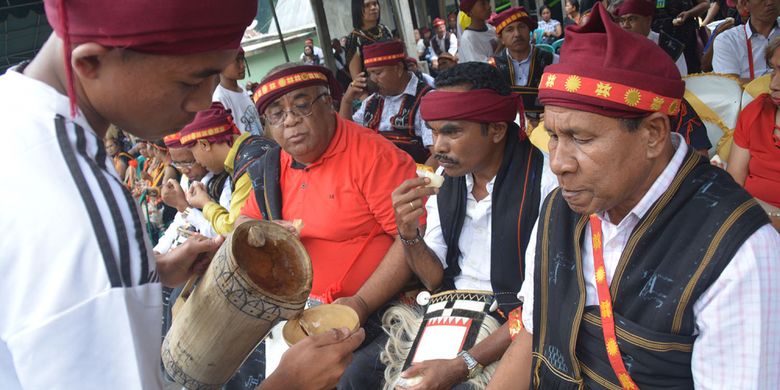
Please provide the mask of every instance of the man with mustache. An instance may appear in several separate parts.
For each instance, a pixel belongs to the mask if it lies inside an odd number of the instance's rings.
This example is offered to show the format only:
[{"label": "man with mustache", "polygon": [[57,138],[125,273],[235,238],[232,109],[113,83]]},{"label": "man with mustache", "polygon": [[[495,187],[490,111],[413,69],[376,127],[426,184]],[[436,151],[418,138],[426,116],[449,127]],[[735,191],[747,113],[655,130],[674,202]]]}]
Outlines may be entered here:
[{"label": "man with mustache", "polygon": [[[389,195],[403,180],[415,176],[415,165],[410,157],[379,134],[340,117],[333,108],[333,99],[338,99],[340,91],[336,79],[328,68],[290,63],[273,68],[261,83],[254,96],[258,110],[265,117],[266,129],[281,146],[267,151],[261,164],[249,166],[249,174],[253,179],[253,188],[242,211],[242,220],[251,219],[273,220],[289,227],[296,218],[303,222],[303,228],[297,233],[311,258],[314,276],[310,298],[311,304],[340,303],[353,307],[366,330],[366,342],[354,355],[354,359],[340,382],[339,388],[379,389],[382,373],[377,357],[384,344],[378,344],[373,340],[382,333],[380,318],[386,303],[399,293],[410,276],[410,271],[387,266],[403,262],[403,253]],[[366,56],[370,68],[370,56]]]},{"label": "man with mustache", "polygon": [[536,126],[544,107],[538,101],[537,96],[539,82],[546,66],[557,63],[559,59],[557,55],[534,47],[530,43],[530,33],[537,28],[537,23],[526,11],[523,7],[511,7],[490,19],[489,23],[496,27],[496,33],[506,49],[490,59],[489,63],[497,67],[501,75],[509,84],[513,92],[522,96],[526,116],[531,120],[532,127]]},{"label": "man with mustache", "polygon": [[685,86],[673,61],[654,42],[617,26],[601,4],[597,4],[587,24],[568,30],[560,64],[548,67],[540,85],[540,99],[545,105],[545,126],[550,136],[550,165],[561,186],[545,200],[527,252],[526,277],[520,294],[523,298],[523,329],[503,358],[489,389],[544,388],[571,389],[588,388],[774,388],[780,380],[780,339],[772,336],[780,332],[780,299],[780,274],[775,270],[780,259],[780,236],[773,229],[765,212],[728,174],[688,147],[681,136],[671,131],[670,117],[679,109]]},{"label": "man with mustache", "polygon": [[[476,376],[479,370],[466,364],[473,361],[484,367],[499,359],[510,343],[510,323],[506,317],[521,304],[516,298],[523,276],[524,253],[532,227],[537,218],[541,202],[558,183],[547,167],[545,156],[528,141],[523,130],[513,122],[517,114],[522,112],[521,98],[513,93],[495,68],[485,63],[471,62],[458,65],[440,74],[436,81],[437,90],[430,93],[423,99],[421,113],[434,131],[434,155],[445,178],[444,183],[438,191],[426,186],[430,179],[416,178],[405,181],[391,194],[400,236],[405,245],[406,264],[420,279],[429,290],[481,290],[494,292],[498,310],[492,314],[503,324],[501,328],[460,356],[447,360],[431,360],[416,364],[401,376],[408,377],[423,376],[422,388],[449,388]],[[427,212],[427,228],[423,231],[418,220]]]},{"label": "man with mustache", "polygon": [[765,59],[765,54],[769,41],[780,34],[780,29],[778,25],[778,16],[780,16],[780,3],[776,0],[738,0],[740,5],[748,10],[750,16],[745,24],[725,31],[716,37],[713,44],[713,50],[712,67],[714,72],[735,75],[746,83],[772,71]]}]

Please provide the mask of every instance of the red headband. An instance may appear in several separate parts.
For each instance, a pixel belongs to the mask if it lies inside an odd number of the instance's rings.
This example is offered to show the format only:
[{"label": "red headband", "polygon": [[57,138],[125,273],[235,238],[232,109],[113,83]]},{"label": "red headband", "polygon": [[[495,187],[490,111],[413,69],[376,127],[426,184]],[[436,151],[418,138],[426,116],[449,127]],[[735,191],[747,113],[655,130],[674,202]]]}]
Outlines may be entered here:
[{"label": "red headband", "polygon": [[488,20],[488,23],[494,26],[496,30],[496,34],[499,35],[505,27],[512,23],[519,21],[527,25],[531,31],[535,30],[538,26],[537,22],[529,16],[524,7],[512,7],[500,13],[495,15]]},{"label": "red headband", "polygon": [[173,149],[183,148],[184,146],[180,143],[181,137],[181,132],[176,132],[176,133],[166,136],[162,139],[167,147]]},{"label": "red headband", "polygon": [[394,65],[405,60],[407,56],[403,43],[399,41],[386,41],[384,42],[379,42],[364,46],[363,49],[363,61],[366,68]]},{"label": "red headband", "polygon": [[491,89],[478,89],[461,92],[433,90],[423,97],[420,108],[420,112],[424,120],[428,121],[445,120],[464,120],[482,123],[505,122],[513,122],[520,113],[521,122],[524,115],[522,101],[519,94],[501,95]]},{"label": "red headband", "polygon": [[341,90],[337,81],[330,70],[322,66],[310,65],[301,65],[282,70],[266,77],[257,88],[253,96],[254,102],[261,116],[269,105],[284,95],[292,91],[311,86],[321,85],[329,87],[331,96],[335,101],[340,101],[341,97]]},{"label": "red headband", "polygon": [[158,1],[150,0],[115,1],[111,0],[44,0],[45,12],[50,25],[62,40],[68,85],[68,95],[71,101],[71,117],[76,115],[76,101],[71,64],[71,52],[74,45],[92,41],[105,46],[125,48],[140,52],[153,54],[182,55],[238,48],[245,29],[256,15],[257,0],[226,0],[222,1],[200,0],[187,1],[175,0]]}]

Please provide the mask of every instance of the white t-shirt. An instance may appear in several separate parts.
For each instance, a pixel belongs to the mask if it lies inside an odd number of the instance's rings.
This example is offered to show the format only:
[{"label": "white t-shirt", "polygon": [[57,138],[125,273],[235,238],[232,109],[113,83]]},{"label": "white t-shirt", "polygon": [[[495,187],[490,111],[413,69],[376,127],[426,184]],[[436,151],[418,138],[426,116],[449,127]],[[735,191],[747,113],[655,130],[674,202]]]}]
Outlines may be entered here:
[{"label": "white t-shirt", "polygon": [[494,26],[490,26],[484,31],[478,31],[470,29],[464,30],[459,42],[458,55],[459,59],[459,63],[468,62],[487,62],[490,57],[494,55],[495,49],[497,46],[497,38]]},{"label": "white t-shirt", "polygon": [[[324,61],[324,54],[321,48],[316,46],[313,46],[313,54],[319,58],[321,62]],[[300,61],[303,61],[305,54],[302,52],[300,55]]]},{"label": "white t-shirt", "polygon": [[779,18],[768,37],[753,31],[749,23],[732,27],[716,36],[713,45],[713,56],[712,63],[713,71],[717,73],[736,74],[741,78],[750,78],[750,69],[747,51],[747,37],[749,37],[752,51],[755,79],[772,71],[765,59],[765,54],[769,41],[780,34],[778,26]]},{"label": "white t-shirt", "polygon": [[162,387],[160,363],[162,301],[155,262],[137,205],[118,177],[100,139],[92,130],[81,113],[71,121],[68,98],[46,84],[10,70],[0,78],[0,126],[9,135],[0,145],[0,164],[7,168],[0,172],[0,228],[4,233],[0,243],[0,361],[0,389],[158,389]]},{"label": "white t-shirt", "polygon": [[235,92],[223,87],[222,85],[218,85],[212,97],[213,102],[219,101],[227,108],[232,110],[232,115],[237,126],[241,132],[248,132],[254,135],[263,135],[263,130],[256,107],[249,96],[244,89],[240,86],[241,92]]}]

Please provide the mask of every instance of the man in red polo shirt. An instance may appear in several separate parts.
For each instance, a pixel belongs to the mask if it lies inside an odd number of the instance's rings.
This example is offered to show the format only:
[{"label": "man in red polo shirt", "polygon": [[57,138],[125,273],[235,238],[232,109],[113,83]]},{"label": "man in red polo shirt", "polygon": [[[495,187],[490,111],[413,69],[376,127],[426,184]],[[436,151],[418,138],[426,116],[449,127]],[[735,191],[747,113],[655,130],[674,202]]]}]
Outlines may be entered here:
[{"label": "man in red polo shirt", "polygon": [[314,273],[311,298],[322,303],[338,302],[351,306],[358,314],[367,331],[367,340],[340,383],[357,388],[378,388],[382,373],[376,370],[376,354],[361,353],[384,346],[369,342],[381,333],[380,310],[401,288],[410,275],[409,271],[389,268],[386,264],[403,258],[403,250],[398,237],[390,193],[405,180],[416,176],[414,163],[409,155],[375,132],[339,117],[333,108],[332,102],[339,89],[332,73],[323,67],[286,64],[273,69],[261,83],[254,96],[258,111],[264,116],[267,131],[282,148],[269,149],[260,172],[254,173],[250,170],[254,188],[242,211],[243,221],[248,218],[284,221],[303,220],[300,238],[311,257]]}]

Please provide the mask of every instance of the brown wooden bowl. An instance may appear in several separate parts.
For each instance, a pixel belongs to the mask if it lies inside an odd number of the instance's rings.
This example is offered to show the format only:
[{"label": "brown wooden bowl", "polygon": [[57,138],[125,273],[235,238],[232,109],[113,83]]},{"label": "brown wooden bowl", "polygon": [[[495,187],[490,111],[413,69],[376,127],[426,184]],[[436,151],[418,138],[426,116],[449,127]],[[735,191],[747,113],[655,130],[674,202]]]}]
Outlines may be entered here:
[{"label": "brown wooden bowl", "polygon": [[351,308],[345,305],[337,304],[324,304],[304,310],[301,317],[289,320],[283,327],[283,336],[287,344],[291,346],[302,340],[307,336],[301,324],[303,322],[310,335],[323,333],[335,328],[347,328],[355,332],[359,327],[359,318],[356,312]]}]

